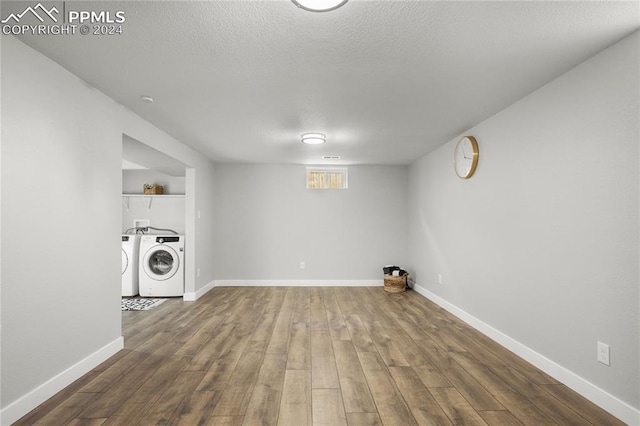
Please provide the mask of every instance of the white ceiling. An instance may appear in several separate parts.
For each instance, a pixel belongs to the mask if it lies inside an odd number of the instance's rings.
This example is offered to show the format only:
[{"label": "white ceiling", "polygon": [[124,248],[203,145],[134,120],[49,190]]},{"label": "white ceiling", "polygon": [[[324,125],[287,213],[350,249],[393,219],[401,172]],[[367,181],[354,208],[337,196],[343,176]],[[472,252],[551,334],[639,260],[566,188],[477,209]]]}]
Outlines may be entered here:
[{"label": "white ceiling", "polygon": [[177,177],[185,177],[187,165],[127,135],[123,135],[122,142],[122,166],[123,170],[132,170],[149,169],[161,172],[167,175]]},{"label": "white ceiling", "polygon": [[[160,128],[218,162],[291,163],[299,164],[322,163],[321,155],[342,155],[341,164],[408,164],[528,94],[640,27],[640,3],[636,1],[535,1],[349,1],[344,7],[328,13],[312,13],[297,8],[289,1],[192,1],[86,2],[85,10],[124,10],[126,17],[121,36],[26,37],[21,39]],[[320,146],[304,146],[298,141],[301,132],[325,132],[328,142]],[[156,98],[153,104],[141,102],[141,94]],[[66,8],[80,8],[79,3],[66,1]],[[3,2],[3,17],[8,3]]]}]

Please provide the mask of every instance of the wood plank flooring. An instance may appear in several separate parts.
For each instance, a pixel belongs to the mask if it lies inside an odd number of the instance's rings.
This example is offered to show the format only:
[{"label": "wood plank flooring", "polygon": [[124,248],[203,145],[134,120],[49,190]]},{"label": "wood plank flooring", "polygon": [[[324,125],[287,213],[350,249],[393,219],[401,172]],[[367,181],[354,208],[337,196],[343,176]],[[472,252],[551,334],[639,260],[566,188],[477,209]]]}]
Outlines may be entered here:
[{"label": "wood plank flooring", "polygon": [[16,425],[292,425],[520,425],[623,425],[620,421],[413,291],[397,294],[386,294],[382,287],[339,288],[277,287],[218,287],[193,303],[174,298],[149,311],[123,311],[124,349],[18,421]]}]

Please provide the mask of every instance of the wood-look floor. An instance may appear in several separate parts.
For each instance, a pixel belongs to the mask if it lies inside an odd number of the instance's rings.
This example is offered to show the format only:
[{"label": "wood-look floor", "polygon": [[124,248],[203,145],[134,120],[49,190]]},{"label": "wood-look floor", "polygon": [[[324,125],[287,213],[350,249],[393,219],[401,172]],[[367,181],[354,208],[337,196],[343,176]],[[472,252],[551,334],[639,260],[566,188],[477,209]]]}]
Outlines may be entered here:
[{"label": "wood-look floor", "polygon": [[304,288],[282,287],[261,288],[223,287],[212,290],[195,303],[173,299],[149,311],[122,313],[125,349],[22,418],[17,425],[133,425],[137,424],[224,425],[470,425],[617,425],[621,422],[413,291],[399,294],[386,294],[381,287],[359,288]]}]

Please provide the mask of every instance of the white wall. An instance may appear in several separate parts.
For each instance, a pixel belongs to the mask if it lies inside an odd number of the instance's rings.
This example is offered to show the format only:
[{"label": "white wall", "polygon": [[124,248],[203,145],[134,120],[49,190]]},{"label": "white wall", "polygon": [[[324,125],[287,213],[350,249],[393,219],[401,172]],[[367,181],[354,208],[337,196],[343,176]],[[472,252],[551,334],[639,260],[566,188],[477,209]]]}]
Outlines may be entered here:
[{"label": "white wall", "polygon": [[[214,268],[214,252],[217,242],[214,226],[216,222],[214,208],[217,203],[214,188],[215,178],[214,173],[215,169],[207,163],[196,168],[188,168],[186,178],[187,182],[186,217],[194,220],[187,220],[185,233],[187,237],[185,253],[186,264],[185,275],[185,300],[194,300],[210,289],[216,272]],[[199,276],[196,271],[200,271]]]},{"label": "white wall", "polygon": [[[407,167],[385,166],[349,166],[349,188],[345,190],[306,190],[305,166],[265,165],[231,165],[221,164],[216,166],[216,226],[217,248],[215,258],[216,280],[382,280],[381,267],[389,263],[404,263],[406,259],[406,213]],[[306,269],[300,269],[300,261],[306,262]]]},{"label": "white wall", "polygon": [[121,330],[118,259],[120,225],[121,155],[121,133],[115,125],[114,102],[94,91],[88,90],[80,80],[52,64],[49,60],[10,37],[2,36],[2,313],[1,384],[3,409],[78,362],[120,339]]},{"label": "white wall", "polygon": [[[199,231],[206,237],[211,235],[213,166],[194,151],[162,132],[13,37],[2,36],[2,179],[2,271],[0,379],[1,385],[1,424],[9,424],[122,347],[120,300],[120,261],[122,136],[128,134],[178,159],[192,168],[187,171],[186,227],[191,236],[187,261],[188,291],[195,291],[213,280],[213,268],[205,268],[197,280],[194,272],[197,259],[212,259],[212,238],[194,238]],[[195,218],[196,207],[203,210],[202,219]]]},{"label": "white wall", "polygon": [[[468,180],[457,179],[451,164],[456,139],[411,165],[409,180],[409,243],[410,261],[418,286],[541,355],[564,371],[574,373],[623,403],[640,408],[639,351],[639,143],[640,139],[639,76],[640,36],[637,32],[465,133],[476,136],[480,147],[480,161],[475,176]],[[611,367],[596,362],[596,341],[603,341],[611,346]],[[443,284],[438,284],[438,273],[443,275]]]},{"label": "white wall", "polygon": [[[145,197],[126,197],[122,205],[122,233],[134,227],[134,222],[141,220],[148,220],[150,226],[155,228],[172,230],[179,234],[185,235],[185,197],[166,197],[158,196],[150,200]],[[150,232],[157,234],[166,234],[171,232],[151,229]]]}]

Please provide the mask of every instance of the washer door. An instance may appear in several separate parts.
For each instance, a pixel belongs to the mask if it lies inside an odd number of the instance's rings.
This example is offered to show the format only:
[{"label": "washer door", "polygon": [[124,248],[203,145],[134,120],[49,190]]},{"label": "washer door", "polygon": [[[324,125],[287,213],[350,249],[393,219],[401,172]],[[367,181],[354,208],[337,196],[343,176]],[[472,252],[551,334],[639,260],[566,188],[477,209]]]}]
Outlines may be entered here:
[{"label": "washer door", "polygon": [[123,248],[122,251],[122,274],[123,276],[126,271],[129,263],[129,258],[125,250]]},{"label": "washer door", "polygon": [[166,280],[174,276],[178,269],[179,265],[179,259],[178,255],[174,249],[166,245],[158,245],[153,247],[146,252],[143,260],[143,264],[145,272],[150,278],[160,281]]}]

